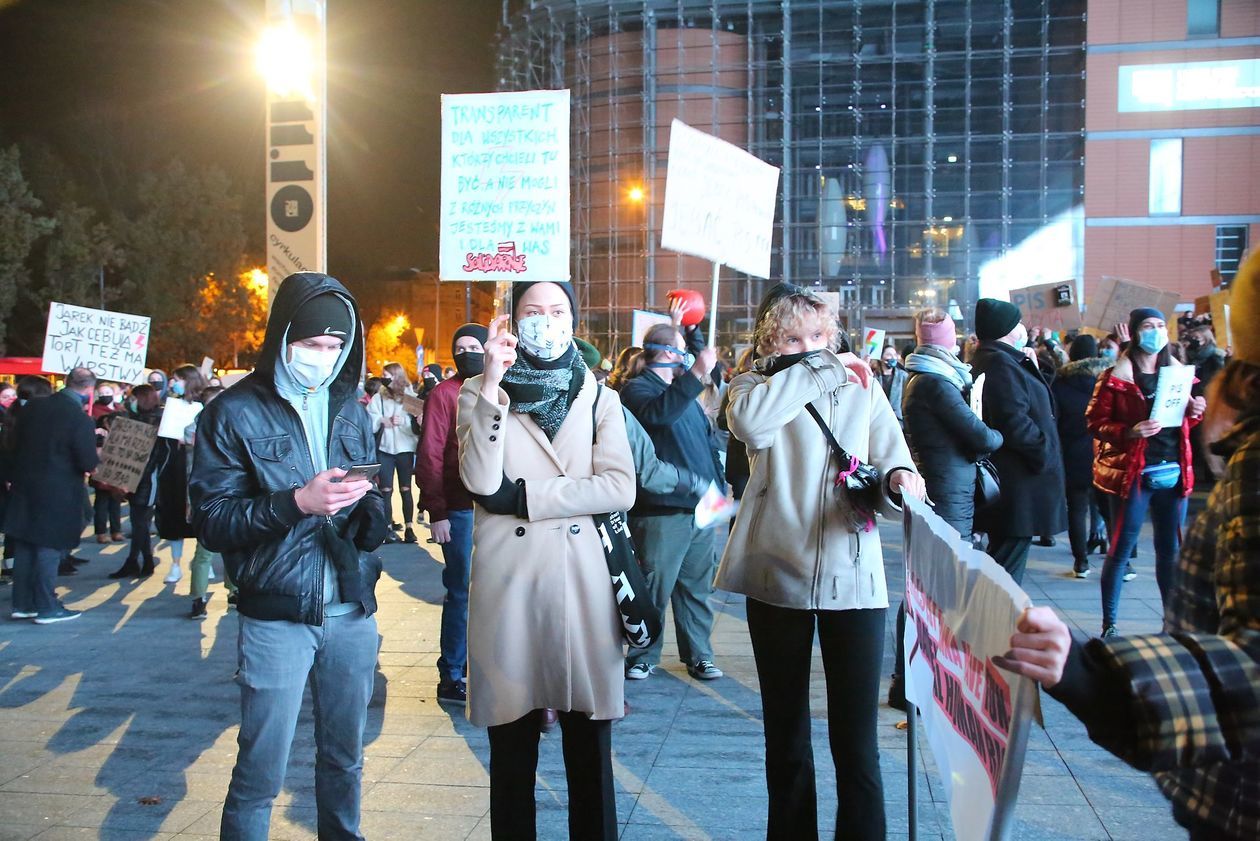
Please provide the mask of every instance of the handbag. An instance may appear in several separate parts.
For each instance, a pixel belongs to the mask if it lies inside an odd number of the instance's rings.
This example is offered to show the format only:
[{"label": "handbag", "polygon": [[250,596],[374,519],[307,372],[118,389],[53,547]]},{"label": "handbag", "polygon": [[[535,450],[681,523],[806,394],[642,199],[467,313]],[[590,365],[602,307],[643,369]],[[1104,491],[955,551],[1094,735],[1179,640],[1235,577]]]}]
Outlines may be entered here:
[{"label": "handbag", "polygon": [[1181,479],[1181,468],[1179,462],[1162,462],[1158,464],[1145,466],[1142,471],[1141,478],[1143,488],[1150,490],[1164,490],[1174,488]]},{"label": "handbag", "polygon": [[982,458],[976,462],[976,475],[974,495],[974,506],[977,511],[983,510],[992,506],[998,501],[1001,495],[1001,490],[999,477],[996,467],[990,459]]},{"label": "handbag", "polygon": [[[623,636],[629,647],[636,649],[648,648],[662,634],[662,614],[650,597],[647,582],[636,556],[625,513],[615,511],[607,513],[591,515],[603,549],[622,625]],[[604,386],[598,386],[592,409],[592,445],[597,441],[596,410]]]},{"label": "handbag", "polygon": [[855,531],[870,532],[875,528],[875,516],[883,497],[883,478],[876,468],[861,461],[847,452],[836,439],[830,428],[812,404],[806,404],[805,408],[821,428],[838,460],[840,467],[835,480],[834,487]]}]

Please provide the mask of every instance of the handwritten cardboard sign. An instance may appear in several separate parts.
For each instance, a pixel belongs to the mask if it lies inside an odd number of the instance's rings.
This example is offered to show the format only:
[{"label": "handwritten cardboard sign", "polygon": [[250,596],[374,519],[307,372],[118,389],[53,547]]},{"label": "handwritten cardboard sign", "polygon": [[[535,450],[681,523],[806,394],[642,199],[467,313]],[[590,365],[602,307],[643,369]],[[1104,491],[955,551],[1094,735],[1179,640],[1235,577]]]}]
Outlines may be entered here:
[{"label": "handwritten cardboard sign", "polygon": [[1214,292],[1209,296],[1209,310],[1211,314],[1213,331],[1218,346],[1229,347],[1233,345],[1232,331],[1230,321],[1230,311],[1231,291],[1227,289]]},{"label": "handwritten cardboard sign", "polygon": [[774,216],[780,170],[736,146],[700,131],[674,118],[671,129],[661,240],[663,248],[704,258],[762,278],[769,278]]},{"label": "handwritten cardboard sign", "polygon": [[570,156],[570,98],[568,89],[517,92],[443,95],[439,279],[443,280],[564,281],[570,278],[569,250],[570,238],[569,180]]},{"label": "handwritten cardboard sign", "polygon": [[[1020,308],[1022,323],[1028,328],[1039,327],[1058,333],[1061,338],[1069,331],[1081,329],[1083,320],[1078,303],[1075,298],[1075,281],[1069,280],[1063,282],[1038,285],[1010,291],[1011,302]],[[1066,297],[1062,290],[1067,287]]]},{"label": "handwritten cardboard sign", "polygon": [[1165,313],[1168,321],[1175,319],[1173,312],[1180,298],[1177,294],[1125,279],[1103,276],[1088,303],[1085,320],[1088,325],[1102,330],[1111,331],[1116,323],[1127,323],[1131,310],[1142,307],[1154,307]]},{"label": "handwritten cardboard sign", "polygon": [[410,395],[404,395],[401,400],[404,411],[408,414],[414,416],[423,416],[425,405],[424,401],[417,397]]},{"label": "handwritten cardboard sign", "polygon": [[50,306],[45,339],[42,365],[45,372],[65,374],[76,367],[86,367],[92,370],[100,380],[137,384],[143,382],[150,327],[150,318],[53,302]]},{"label": "handwritten cardboard sign", "polygon": [[156,426],[121,416],[115,416],[110,424],[109,433],[101,452],[100,463],[92,476],[96,481],[132,493],[136,490],[156,441],[158,430]]}]

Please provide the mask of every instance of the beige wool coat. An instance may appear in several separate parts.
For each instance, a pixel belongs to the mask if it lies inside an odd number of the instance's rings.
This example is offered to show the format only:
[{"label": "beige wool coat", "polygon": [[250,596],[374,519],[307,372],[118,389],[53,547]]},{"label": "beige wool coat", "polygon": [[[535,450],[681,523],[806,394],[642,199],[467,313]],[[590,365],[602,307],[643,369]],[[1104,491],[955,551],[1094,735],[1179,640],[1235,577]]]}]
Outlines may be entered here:
[{"label": "beige wool coat", "polygon": [[[499,489],[503,476],[525,480],[529,520],[489,513],[476,504],[468,618],[468,719],[476,726],[506,725],[539,708],[586,712],[594,719],[615,719],[623,716],[623,655],[621,623],[603,550],[590,515],[630,509],[636,498],[635,472],[617,392],[601,387],[597,406],[595,378],[587,371],[584,385],[552,442],[530,416],[509,411],[509,396],[501,389],[494,403],[481,395],[482,376],[467,379],[460,391],[457,421],[460,475],[465,486],[473,494],[490,495]],[[594,444],[592,422],[599,426]]]},{"label": "beige wool coat", "polygon": [[887,494],[887,476],[897,468],[916,472],[899,424],[881,387],[873,380],[868,388],[847,381],[847,372],[836,355],[825,350],[769,377],[757,372],[744,373],[730,382],[727,416],[730,433],[748,446],[751,475],[716,578],[715,586],[784,608],[834,610],[887,608],[888,594],[878,530],[862,533],[853,530],[832,489],[838,466],[822,430],[803,407],[811,402],[828,423],[840,445],[852,455],[876,467],[885,478],[883,514],[900,518],[900,510]]}]

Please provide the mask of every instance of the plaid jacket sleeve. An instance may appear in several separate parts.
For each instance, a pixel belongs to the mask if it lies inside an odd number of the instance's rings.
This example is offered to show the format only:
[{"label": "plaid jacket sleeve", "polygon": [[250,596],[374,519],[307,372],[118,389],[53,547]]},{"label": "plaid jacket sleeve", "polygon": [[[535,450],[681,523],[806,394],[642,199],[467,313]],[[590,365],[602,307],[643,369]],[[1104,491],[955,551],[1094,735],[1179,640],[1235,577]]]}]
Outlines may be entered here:
[{"label": "plaid jacket sleeve", "polygon": [[1253,435],[1231,458],[1225,476],[1215,489],[1206,510],[1197,519],[1181,553],[1177,581],[1166,611],[1164,633],[1088,641],[1083,655],[1114,689],[1123,687],[1125,698],[1095,700],[1122,704],[1124,727],[1090,728],[1090,737],[1137,768],[1150,771],[1201,768],[1210,764],[1260,760],[1260,435]]}]

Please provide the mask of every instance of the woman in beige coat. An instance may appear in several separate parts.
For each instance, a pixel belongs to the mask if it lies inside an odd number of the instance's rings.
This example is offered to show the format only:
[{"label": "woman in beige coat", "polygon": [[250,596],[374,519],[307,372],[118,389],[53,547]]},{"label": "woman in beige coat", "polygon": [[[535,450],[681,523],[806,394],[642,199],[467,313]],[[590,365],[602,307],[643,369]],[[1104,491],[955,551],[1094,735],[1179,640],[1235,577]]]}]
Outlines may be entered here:
[{"label": "woman in beige coat", "polygon": [[878,531],[858,527],[833,489],[839,466],[821,427],[805,408],[811,403],[847,453],[877,468],[883,477],[882,508],[894,515],[902,492],[924,497],[923,479],[916,473],[898,422],[881,388],[850,374],[848,365],[870,376],[853,355],[834,353],[839,329],[825,302],[801,288],[779,283],[760,306],[754,340],[759,359],[753,369],[730,382],[727,418],[731,434],[748,446],[751,475],[717,576],[716,587],[747,595],[748,626],[761,689],[769,796],[768,839],[816,839],[818,827],[809,704],[810,667],[816,626],[827,679],[828,722],[837,783],[836,839],[883,839],[886,833],[875,726],[888,597]]},{"label": "woman in beige coat", "polygon": [[476,501],[468,625],[468,717],[474,725],[489,727],[492,837],[535,839],[534,785],[542,710],[557,709],[562,730],[570,808],[571,839],[615,839],[617,830],[611,761],[611,722],[624,714],[621,624],[603,550],[590,515],[628,509],[635,500],[635,473],[617,392],[598,387],[571,340],[576,304],[569,283],[515,283],[512,301],[518,336],[508,332],[505,315],[491,323],[483,375],[467,379],[460,391],[457,425],[461,479]]}]

